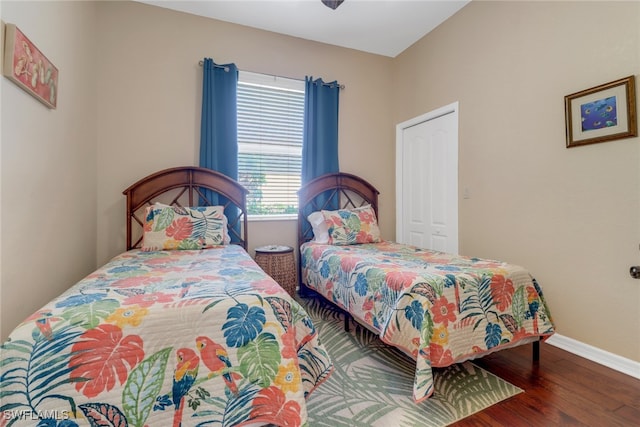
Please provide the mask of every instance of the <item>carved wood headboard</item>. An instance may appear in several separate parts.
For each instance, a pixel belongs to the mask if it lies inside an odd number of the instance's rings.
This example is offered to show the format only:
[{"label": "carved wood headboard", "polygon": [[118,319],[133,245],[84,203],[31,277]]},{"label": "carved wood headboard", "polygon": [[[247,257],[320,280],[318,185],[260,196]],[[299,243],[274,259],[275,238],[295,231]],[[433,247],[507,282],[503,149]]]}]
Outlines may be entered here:
[{"label": "carved wood headboard", "polygon": [[[142,242],[142,234],[145,208],[159,201],[168,205],[187,207],[196,206],[221,205],[225,207],[225,214],[228,219],[229,234],[233,243],[241,245],[246,251],[248,244],[246,198],[248,191],[240,184],[234,180],[218,172],[206,168],[190,166],[165,169],[152,174],[141,179],[122,192],[127,198],[126,204],[127,226],[127,250],[140,247]],[[209,199],[220,196],[220,203]]]}]

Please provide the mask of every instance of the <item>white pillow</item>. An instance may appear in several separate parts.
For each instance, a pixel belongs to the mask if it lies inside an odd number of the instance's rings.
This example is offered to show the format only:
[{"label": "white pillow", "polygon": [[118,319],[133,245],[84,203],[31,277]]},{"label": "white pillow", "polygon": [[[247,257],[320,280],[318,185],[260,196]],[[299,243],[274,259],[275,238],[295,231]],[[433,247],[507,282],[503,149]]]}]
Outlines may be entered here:
[{"label": "white pillow", "polygon": [[329,241],[328,227],[325,221],[324,215],[320,212],[316,211],[307,216],[307,220],[308,220],[312,227],[314,236],[313,241],[319,243],[328,243]]}]

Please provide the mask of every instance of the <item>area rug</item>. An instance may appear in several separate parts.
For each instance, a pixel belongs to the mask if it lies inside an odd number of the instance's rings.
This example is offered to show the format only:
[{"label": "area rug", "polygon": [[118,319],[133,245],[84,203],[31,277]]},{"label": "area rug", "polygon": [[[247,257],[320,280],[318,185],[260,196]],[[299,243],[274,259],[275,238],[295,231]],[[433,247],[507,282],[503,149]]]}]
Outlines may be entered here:
[{"label": "area rug", "polygon": [[430,398],[418,404],[412,400],[412,390],[415,362],[402,353],[382,343],[377,336],[363,327],[352,325],[349,333],[344,331],[343,315],[321,298],[299,298],[301,302],[310,315],[320,335],[321,340],[334,362],[334,373],[312,393],[307,403],[309,414],[309,426],[354,427],[411,427],[446,426],[523,391],[469,362],[434,370],[435,392]]}]

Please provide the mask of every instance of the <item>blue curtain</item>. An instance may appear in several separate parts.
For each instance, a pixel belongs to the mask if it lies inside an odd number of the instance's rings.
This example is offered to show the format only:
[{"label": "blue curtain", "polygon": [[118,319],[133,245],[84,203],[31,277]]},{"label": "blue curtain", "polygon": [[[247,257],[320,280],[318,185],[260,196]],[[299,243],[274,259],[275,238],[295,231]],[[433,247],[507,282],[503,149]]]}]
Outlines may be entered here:
[{"label": "blue curtain", "polygon": [[325,83],[320,79],[315,80],[311,77],[305,77],[305,102],[302,156],[302,184],[306,183],[316,177],[329,173],[339,172],[338,155],[338,120],[339,94],[340,88],[337,82]]},{"label": "blue curtain", "polygon": [[[199,165],[222,173],[236,180],[238,179],[237,110],[237,96],[238,70],[235,64],[216,65],[211,58],[205,58],[203,62],[203,83],[201,121],[200,154]],[[228,200],[208,190],[203,190],[206,200],[201,200],[199,204],[225,205]],[[230,207],[224,210],[226,215],[231,223],[238,217],[238,210]],[[232,242],[236,242],[239,235],[239,223],[234,227],[230,227]]]},{"label": "blue curtain", "polygon": [[205,58],[203,62],[203,84],[201,122],[200,166],[215,170],[237,180],[238,174],[237,159],[238,155],[237,132],[237,94],[238,72],[237,67],[233,64],[217,65],[209,58]]},{"label": "blue curtain", "polygon": [[[306,183],[319,176],[329,173],[339,172],[338,149],[338,127],[339,95],[340,87],[337,82],[326,83],[319,79],[314,80],[310,77],[305,77],[305,102],[302,155],[302,184]],[[315,198],[315,207],[334,210],[339,208],[339,195],[327,192]],[[312,212],[313,206],[305,207],[310,212],[303,212],[307,215]]]}]

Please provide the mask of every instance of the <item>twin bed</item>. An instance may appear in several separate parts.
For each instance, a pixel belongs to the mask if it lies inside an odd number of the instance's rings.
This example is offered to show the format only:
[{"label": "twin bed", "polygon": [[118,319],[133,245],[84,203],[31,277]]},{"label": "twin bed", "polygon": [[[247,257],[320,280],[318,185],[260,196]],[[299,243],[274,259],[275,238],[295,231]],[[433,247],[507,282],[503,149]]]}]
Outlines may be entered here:
[{"label": "twin bed", "polygon": [[170,168],[146,177],[124,191],[127,198],[127,251],[117,256],[39,310],[17,327],[2,346],[0,393],[0,425],[35,426],[209,426],[265,425],[298,426],[307,423],[306,398],[331,372],[332,364],[306,311],[253,261],[246,251],[247,226],[244,188],[219,173],[196,167]]},{"label": "twin bed", "polygon": [[[195,167],[169,168],[142,179],[124,191],[127,198],[127,249],[43,307],[18,326],[2,346],[0,381],[0,426],[29,425],[66,427],[105,425],[154,426],[262,425],[297,426],[307,424],[306,397],[332,373],[333,365],[303,307],[258,267],[247,253],[246,190],[233,180],[211,170]],[[312,289],[350,314],[359,323],[376,332],[384,342],[397,347],[417,361],[413,397],[418,402],[434,393],[431,368],[443,367],[509,347],[546,339],[554,330],[540,287],[526,270],[502,262],[463,257],[382,241],[377,224],[377,191],[363,179],[342,173],[322,176],[300,189],[299,234],[301,295]]]},{"label": "twin bed", "polygon": [[298,228],[301,292],[315,291],[350,315],[359,323],[379,335],[383,342],[398,348],[416,361],[413,397],[418,402],[433,394],[432,368],[442,367],[483,356],[495,351],[534,342],[534,360],[538,357],[539,342],[553,334],[554,328],[541,288],[529,272],[521,267],[497,261],[454,255],[381,240],[377,220],[377,190],[359,177],[343,173],[322,176],[310,182],[300,190]]}]

